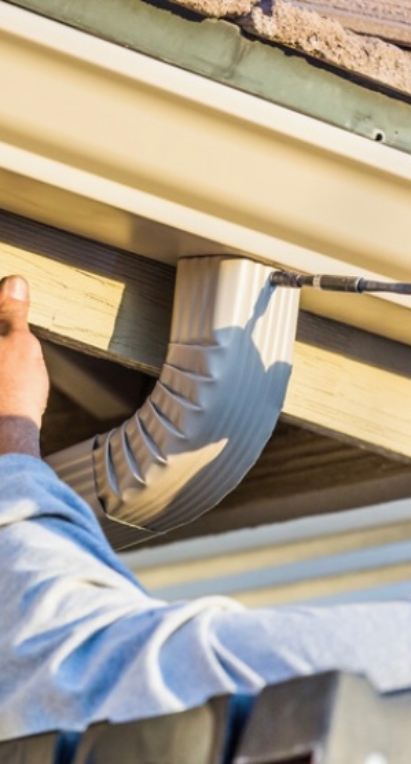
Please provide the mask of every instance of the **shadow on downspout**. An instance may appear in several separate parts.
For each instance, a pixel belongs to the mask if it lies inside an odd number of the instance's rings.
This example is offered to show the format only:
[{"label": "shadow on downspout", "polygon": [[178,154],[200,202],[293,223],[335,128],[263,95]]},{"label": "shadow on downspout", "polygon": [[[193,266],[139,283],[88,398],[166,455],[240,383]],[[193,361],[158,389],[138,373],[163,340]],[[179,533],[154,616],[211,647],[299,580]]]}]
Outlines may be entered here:
[{"label": "shadow on downspout", "polygon": [[[276,424],[284,399],[290,373],[298,309],[298,291],[272,287],[268,279],[273,268],[244,258],[204,256],[179,260],[178,264],[171,333],[166,359],[154,390],[135,415],[110,432],[90,439],[51,456],[47,460],[63,481],[76,490],[94,509],[113,547],[119,549],[192,521],[217,504],[237,485],[256,461]],[[130,526],[124,542],[124,525]]]}]

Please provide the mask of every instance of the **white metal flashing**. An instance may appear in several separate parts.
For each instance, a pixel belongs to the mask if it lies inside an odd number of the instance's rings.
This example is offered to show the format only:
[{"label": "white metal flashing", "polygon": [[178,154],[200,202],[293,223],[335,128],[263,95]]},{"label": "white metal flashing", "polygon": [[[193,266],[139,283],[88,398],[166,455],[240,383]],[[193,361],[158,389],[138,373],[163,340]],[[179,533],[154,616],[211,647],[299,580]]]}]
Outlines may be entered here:
[{"label": "white metal flashing", "polygon": [[[171,261],[188,254],[245,253],[255,258],[308,272],[361,273],[367,276],[411,280],[409,249],[409,211],[411,207],[411,157],[389,148],[101,40],[1,2],[0,11],[0,205],[9,210],[146,256]],[[402,297],[359,298],[372,310],[355,309],[360,304],[340,297],[307,296],[304,307],[403,341],[411,341],[411,330],[402,308],[410,303]]]}]

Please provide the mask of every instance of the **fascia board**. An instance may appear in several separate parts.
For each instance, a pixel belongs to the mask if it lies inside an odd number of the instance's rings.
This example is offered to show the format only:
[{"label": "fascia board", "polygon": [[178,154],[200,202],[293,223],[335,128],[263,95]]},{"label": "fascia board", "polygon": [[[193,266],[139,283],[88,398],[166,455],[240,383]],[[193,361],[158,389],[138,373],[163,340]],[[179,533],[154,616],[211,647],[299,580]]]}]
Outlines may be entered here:
[{"label": "fascia board", "polygon": [[[182,254],[245,253],[264,261],[307,272],[354,273],[411,281],[411,263],[408,255],[411,190],[411,156],[270,103],[3,3],[0,7],[0,82],[3,95],[0,107],[0,203],[4,208],[147,256],[173,262]],[[408,300],[394,295],[363,299],[373,318],[362,317],[352,301],[343,302],[333,295],[331,300],[320,296],[306,298],[306,308],[405,341],[411,340],[401,316]]]}]

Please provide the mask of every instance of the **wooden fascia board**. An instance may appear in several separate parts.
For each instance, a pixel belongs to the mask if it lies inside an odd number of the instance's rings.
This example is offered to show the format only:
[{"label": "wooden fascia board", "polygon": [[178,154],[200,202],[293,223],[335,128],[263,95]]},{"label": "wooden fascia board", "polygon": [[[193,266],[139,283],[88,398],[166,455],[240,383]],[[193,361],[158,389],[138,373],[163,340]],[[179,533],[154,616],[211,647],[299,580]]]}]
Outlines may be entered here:
[{"label": "wooden fascia board", "polygon": [[[205,253],[244,253],[259,259],[310,272],[364,273],[411,280],[411,268],[408,255],[411,190],[411,157],[230,88],[90,36],[6,4],[0,4],[0,80],[4,96],[0,108],[0,205],[7,209],[148,257],[173,262],[181,255]],[[342,297],[307,296],[305,306],[310,310],[404,342],[411,342],[408,301],[397,297],[363,298],[361,304]]]},{"label": "wooden fascia board", "polygon": [[30,281],[32,297],[31,322],[44,338],[136,368],[152,375],[158,375],[164,360],[170,329],[175,273],[175,267],[118,250],[47,227],[0,211],[0,276],[19,272]]},{"label": "wooden fascia board", "polygon": [[[42,335],[157,375],[165,358],[173,297],[174,269],[170,266],[107,247],[2,213],[0,217],[0,277],[9,273],[23,273],[31,283],[33,298],[31,320]],[[296,422],[364,444],[387,453],[411,458],[411,410],[409,403],[411,396],[411,353],[408,346],[349,327],[302,313],[295,348],[294,369],[284,408],[285,413]]]}]

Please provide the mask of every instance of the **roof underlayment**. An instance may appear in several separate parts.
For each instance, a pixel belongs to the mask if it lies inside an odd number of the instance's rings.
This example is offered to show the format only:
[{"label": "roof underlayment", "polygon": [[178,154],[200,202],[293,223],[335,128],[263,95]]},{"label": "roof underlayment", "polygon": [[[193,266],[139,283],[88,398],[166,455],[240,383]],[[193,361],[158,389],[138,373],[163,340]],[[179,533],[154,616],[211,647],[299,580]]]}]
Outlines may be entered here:
[{"label": "roof underlayment", "polygon": [[209,17],[225,18],[238,24],[246,31],[256,37],[272,41],[297,50],[309,56],[371,79],[402,92],[411,94],[411,54],[397,45],[392,44],[377,37],[359,34],[342,25],[339,20],[363,30],[370,29],[384,32],[396,39],[401,37],[404,45],[411,40],[411,2],[404,0],[401,4],[395,4],[395,14],[383,23],[378,12],[384,5],[364,0],[341,0],[337,3],[314,2],[297,0],[173,0],[179,5]]}]

